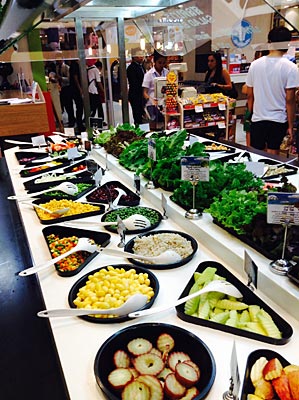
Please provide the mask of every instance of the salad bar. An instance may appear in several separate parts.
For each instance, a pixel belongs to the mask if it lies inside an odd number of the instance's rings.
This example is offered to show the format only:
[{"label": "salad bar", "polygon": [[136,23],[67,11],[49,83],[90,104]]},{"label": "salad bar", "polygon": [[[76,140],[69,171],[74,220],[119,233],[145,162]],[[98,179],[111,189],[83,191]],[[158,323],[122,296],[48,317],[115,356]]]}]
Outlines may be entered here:
[{"label": "salad bar", "polygon": [[[196,190],[196,206],[204,213],[198,221],[185,219],[185,210],[191,208],[192,189],[187,182],[182,182],[179,175],[179,156],[205,154],[205,143],[196,142],[186,148],[186,138],[181,131],[173,135],[157,137],[157,148],[160,155],[153,171],[157,189],[147,189],[146,184],[150,176],[149,163],[142,164],[142,157],[146,160],[146,146],[143,139],[133,142],[115,157],[109,154],[109,168],[103,175],[101,185],[94,187],[75,200],[36,198],[30,207],[22,201],[17,202],[35,267],[52,261],[49,267],[39,270],[37,277],[45,302],[43,316],[54,311],[61,316],[39,322],[50,323],[70,398],[74,400],[134,399],[135,393],[143,392],[144,399],[219,399],[230,387],[232,349],[235,344],[240,377],[245,374],[239,395],[242,400],[250,400],[256,389],[248,380],[247,360],[253,352],[260,351],[259,356],[269,358],[268,351],[273,351],[293,365],[299,364],[297,354],[299,326],[298,319],[298,288],[289,278],[275,275],[269,269],[270,259],[236,237],[245,228],[235,219],[233,236],[227,232],[226,220],[223,229],[213,222],[215,209],[225,195],[224,188],[229,188],[229,194],[243,185],[261,191],[262,178],[254,176],[240,164],[234,166],[234,158],[241,159],[242,152],[225,148],[219,158],[210,164],[210,181]],[[29,181],[30,193],[36,192],[32,177],[25,178],[14,172],[20,165],[15,154],[19,149],[9,149],[5,154],[16,196],[24,196]],[[228,282],[240,291],[243,299],[232,298],[215,291],[195,297],[194,293],[215,280]],[[123,309],[135,293],[143,293],[145,303],[139,307],[140,317],[133,316],[128,311],[124,314],[95,315],[92,310]],[[248,251],[258,267],[258,287],[252,291],[246,284],[246,275],[243,270],[244,250]],[[92,150],[91,156],[102,170],[107,160],[105,147]],[[81,239],[91,241],[91,251],[72,252]],[[160,264],[153,260],[170,250],[179,258],[173,263],[170,258]],[[115,208],[109,209],[117,194],[117,188],[125,191],[123,198]],[[136,194],[133,175],[137,172],[141,175],[141,193]],[[71,310],[82,310],[82,316],[62,315]],[[193,298],[176,306],[178,299],[193,294]],[[56,258],[70,251],[74,254],[55,262]],[[167,199],[166,211],[161,201],[161,194]],[[149,261],[138,260],[138,256],[147,256]],[[58,169],[54,173],[58,176],[65,172]],[[264,205],[261,201],[260,214],[264,213]],[[216,155],[216,143],[210,153]],[[37,206],[45,207],[49,212],[39,210]],[[244,158],[255,155],[243,152]],[[273,391],[273,399],[280,399]],[[103,197],[92,199],[98,193]],[[21,275],[18,279],[31,279]],[[55,215],[61,209],[63,214]],[[120,218],[124,226],[121,230]],[[152,315],[144,313],[152,310]],[[139,154],[139,160],[133,155]],[[73,202],[76,208],[73,214]]]}]

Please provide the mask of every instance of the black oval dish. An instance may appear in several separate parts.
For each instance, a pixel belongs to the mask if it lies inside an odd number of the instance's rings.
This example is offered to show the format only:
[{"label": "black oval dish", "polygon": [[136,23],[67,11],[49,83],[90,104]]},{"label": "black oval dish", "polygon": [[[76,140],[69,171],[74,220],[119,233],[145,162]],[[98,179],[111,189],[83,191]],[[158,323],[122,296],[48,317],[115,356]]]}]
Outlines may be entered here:
[{"label": "black oval dish", "polygon": [[[90,231],[83,229],[72,228],[56,225],[52,225],[54,226],[45,227],[42,231],[50,252],[48,236],[52,234],[56,235],[60,238],[75,236],[79,238],[89,238],[94,240],[96,244],[102,247],[106,247],[109,243],[111,238],[110,234],[103,232]],[[76,270],[70,271],[61,271],[56,263],[55,265],[56,271],[60,276],[64,277],[68,277],[73,276],[79,273],[98,253],[96,250],[95,252],[90,254],[85,260]]]},{"label": "black oval dish", "polygon": [[[23,182],[24,187],[27,191],[34,192],[43,190],[47,189],[51,186],[55,186],[58,185],[63,182],[82,183],[94,183],[94,180],[91,173],[85,170],[82,173],[74,175],[74,178],[68,178],[64,180],[59,179],[48,182],[39,183],[35,183],[36,178],[31,179],[25,182]],[[56,173],[57,177],[65,175],[64,173]]]},{"label": "black oval dish", "polygon": [[135,206],[139,205],[140,201],[140,197],[120,182],[116,181],[110,181],[95,189],[93,192],[86,196],[87,201],[95,203],[101,203],[108,204],[108,200],[97,197],[97,193],[101,193],[109,199],[110,193],[112,193],[111,199],[112,201],[116,199],[117,195],[116,191],[113,192],[109,192],[109,188],[111,190],[119,188],[125,191],[127,196],[131,197],[128,199],[124,196],[121,197],[118,204],[122,206]]},{"label": "black oval dish", "polygon": [[283,367],[284,367],[290,364],[289,362],[278,353],[274,351],[267,349],[258,349],[260,350],[256,350],[249,354],[246,365],[245,373],[243,383],[241,395],[241,399],[239,400],[247,400],[247,395],[250,394],[254,394],[255,389],[252,383],[250,378],[250,374],[252,367],[257,360],[261,357],[265,357],[268,361],[274,358],[277,358],[281,363]]},{"label": "black oval dish", "polygon": [[18,151],[14,153],[20,165],[25,165],[30,163],[34,160],[41,160],[47,157],[48,157],[48,153],[44,151],[45,152],[37,152],[31,151],[33,152],[25,151]]},{"label": "black oval dish", "polygon": [[[118,209],[109,211],[103,215],[101,221],[105,222],[117,220],[117,214],[123,220],[132,215],[136,214],[140,214],[150,219],[151,223],[149,227],[143,229],[127,230],[124,232],[127,234],[136,234],[146,232],[150,230],[155,229],[160,223],[162,219],[162,214],[158,211],[154,209],[146,207],[138,206],[129,207],[119,208]],[[115,227],[107,225],[105,227],[108,231],[116,233],[117,231],[117,224],[116,222]],[[111,214],[115,215],[115,218],[110,219]],[[108,216],[108,221],[106,220]]]},{"label": "black oval dish", "polygon": [[[290,339],[293,333],[292,327],[271,308],[264,302],[250,289],[240,281],[221,264],[213,261],[207,261],[199,264],[195,272],[203,272],[206,267],[212,267],[217,269],[216,273],[238,288],[243,295],[243,302],[249,305],[257,305],[259,306],[269,313],[275,323],[282,334],[282,338],[278,339],[240,329],[200,318],[185,314],[184,309],[184,304],[180,305],[176,307],[177,314],[180,319],[195,324],[226,332],[275,345],[282,345],[287,343]],[[193,275],[183,291],[180,297],[181,298],[188,295],[191,288],[194,283],[194,278]]]},{"label": "black oval dish", "polygon": [[226,148],[224,149],[211,149],[209,150],[205,148],[205,152],[210,153],[218,152],[229,153],[234,153],[236,150],[237,149],[223,144],[222,143],[218,143],[213,141],[202,141],[204,142],[199,142],[206,146],[210,146],[214,144],[217,146],[223,146]]},{"label": "black oval dish", "polygon": [[[194,256],[198,248],[198,244],[196,240],[192,237],[184,232],[165,230],[159,231],[153,231],[143,234],[137,235],[138,238],[146,236],[149,236],[157,234],[168,233],[177,234],[191,242],[192,247],[194,251],[187,257],[178,262],[170,264],[151,264],[140,261],[132,258],[128,258],[129,261],[136,265],[139,265],[151,269],[170,269],[177,268],[189,262]],[[125,246],[123,250],[134,254],[133,249],[134,243],[136,238],[132,238]]]},{"label": "black oval dish", "polygon": [[188,331],[177,326],[163,323],[142,323],[127,327],[115,333],[105,341],[97,352],[94,363],[94,372],[97,383],[102,390],[105,396],[109,400],[121,400],[121,392],[113,390],[108,381],[108,375],[115,367],[113,362],[114,354],[117,350],[127,351],[127,343],[131,340],[137,338],[144,338],[150,341],[155,348],[157,339],[161,334],[165,333],[171,335],[176,343],[173,351],[181,351],[189,355],[192,361],[196,363],[200,370],[200,378],[196,386],[200,393],[192,400],[201,400],[206,397],[213,385],[216,374],[216,364],[212,352],[208,347],[199,337]]},{"label": "black oval dish", "polygon": [[[89,181],[91,182],[84,182],[86,184],[89,184],[89,188],[88,186],[84,191],[79,192],[74,195],[69,195],[66,193],[61,191],[55,190],[53,190],[54,194],[50,195],[51,191],[37,196],[36,197],[46,202],[51,200],[55,198],[57,200],[67,199],[68,200],[76,200],[84,196],[88,193],[95,188],[94,181]],[[29,191],[27,193],[31,194],[35,192]],[[76,185],[76,183],[72,182],[73,183]],[[79,183],[83,183],[83,182],[79,182]]]},{"label": "black oval dish", "polygon": [[[131,264],[120,264],[114,265],[110,264],[115,268],[122,268],[126,270],[134,269],[138,273],[146,273],[150,281],[150,285],[154,290],[154,295],[148,303],[143,307],[139,310],[147,309],[150,308],[153,304],[158,294],[159,290],[159,282],[155,275],[150,271],[146,270],[145,268],[132,266]],[[68,301],[71,308],[77,308],[74,302],[77,296],[78,291],[81,287],[85,286],[87,280],[89,276],[94,274],[100,270],[108,266],[103,266],[92,271],[83,276],[74,284],[70,290],[68,297]],[[78,317],[87,321],[95,323],[103,323],[103,324],[124,322],[131,319],[127,316],[123,316],[112,318],[98,318],[87,315],[83,316]]]},{"label": "black oval dish", "polygon": [[288,271],[287,270],[287,275],[290,280],[298,286],[299,286],[299,265],[298,263],[290,267]]},{"label": "black oval dish", "polygon": [[[63,215],[56,218],[48,219],[50,220],[42,219],[40,218],[35,209],[34,209],[39,220],[41,224],[48,225],[49,225],[66,221],[83,218],[102,214],[105,212],[105,206],[100,204],[95,205],[100,208],[97,210],[83,213],[66,216]],[[45,203],[45,200],[39,199],[32,201],[33,206],[35,204],[40,205],[38,204],[46,204],[48,201]],[[82,202],[82,204],[88,204],[90,203]]]},{"label": "black oval dish", "polygon": [[[38,170],[34,170],[30,172],[30,169],[22,170],[20,172],[20,176],[24,178],[31,177],[37,175],[38,175],[52,171],[63,168],[67,165],[69,165],[69,161],[63,161],[65,162],[59,161],[59,164],[57,165],[49,166],[44,169]],[[32,165],[26,164],[34,169],[39,167],[42,165],[40,164],[30,164]],[[53,160],[54,163],[57,160]],[[51,161],[47,162],[50,163],[50,162]]]}]

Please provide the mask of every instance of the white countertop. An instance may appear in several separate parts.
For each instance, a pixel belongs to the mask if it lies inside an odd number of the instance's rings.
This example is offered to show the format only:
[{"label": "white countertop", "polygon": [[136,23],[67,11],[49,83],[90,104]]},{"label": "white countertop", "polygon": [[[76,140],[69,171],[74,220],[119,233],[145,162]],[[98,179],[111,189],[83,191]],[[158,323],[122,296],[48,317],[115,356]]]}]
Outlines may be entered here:
[{"label": "white countertop", "polygon": [[[160,282],[160,290],[155,305],[162,305],[177,299],[200,262],[211,260],[220,262],[238,277],[241,281],[246,282],[243,267],[244,248],[246,248],[259,267],[259,280],[262,291],[258,289],[256,293],[291,325],[294,331],[292,338],[288,344],[281,346],[272,345],[187,323],[178,318],[174,309],[163,313],[117,324],[94,324],[75,317],[51,319],[51,325],[70,396],[72,400],[90,400],[105,399],[96,382],[93,371],[93,365],[96,354],[102,343],[115,332],[132,324],[147,322],[161,322],[177,325],[199,336],[207,345],[214,355],[217,370],[215,382],[207,398],[209,400],[221,399],[223,394],[229,387],[231,351],[235,340],[241,381],[243,380],[247,356],[256,349],[266,348],[278,352],[291,363],[299,364],[298,352],[299,338],[299,330],[298,313],[296,318],[285,310],[298,306],[299,297],[297,288],[284,277],[274,275],[268,268],[268,260],[221,229],[213,224],[210,216],[206,214],[198,221],[187,220],[184,216],[185,211],[171,202],[168,220],[163,220],[158,229],[160,230],[169,229],[187,232],[197,239],[199,246],[198,252],[190,263],[176,269],[160,270],[152,270]],[[126,259],[98,255],[87,267],[74,277],[64,278],[57,275],[54,269],[40,272],[38,276],[47,309],[68,307],[67,295],[72,285],[83,275],[99,267],[111,264],[127,263]],[[19,209],[30,245],[30,249],[34,263],[39,264],[49,259],[49,253],[41,231],[45,226],[40,223],[33,209],[29,205],[19,204]],[[108,159],[110,170],[103,176],[103,182],[116,179],[133,189],[133,174],[118,166],[118,161],[109,155]],[[6,160],[10,171],[15,193],[19,195],[24,194],[23,180],[18,173],[20,167],[14,154],[16,148],[5,151]],[[141,205],[153,207],[161,211],[161,192],[168,198],[170,194],[157,188],[151,191],[144,188],[145,181],[141,180],[142,198]],[[101,150],[93,150],[92,155],[103,167],[105,164],[105,152]],[[112,233],[110,246],[115,248],[119,240],[118,235]],[[97,216],[89,219],[96,220]],[[127,240],[132,236],[127,235]]]}]

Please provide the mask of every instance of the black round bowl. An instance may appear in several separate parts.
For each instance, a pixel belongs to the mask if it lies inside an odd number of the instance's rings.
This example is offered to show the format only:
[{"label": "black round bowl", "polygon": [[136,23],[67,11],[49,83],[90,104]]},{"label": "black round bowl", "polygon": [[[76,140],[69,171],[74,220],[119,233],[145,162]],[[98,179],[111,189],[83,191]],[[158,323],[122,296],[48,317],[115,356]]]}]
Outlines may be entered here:
[{"label": "black round bowl", "polygon": [[[150,285],[153,289],[155,294],[151,299],[141,310],[150,308],[153,304],[158,294],[159,290],[159,282],[156,276],[152,272],[145,269],[145,268],[134,266],[130,264],[118,264],[116,265],[111,265],[115,268],[122,268],[126,270],[135,269],[137,273],[147,273],[150,280]],[[81,287],[85,286],[87,280],[89,276],[94,274],[104,268],[107,268],[107,266],[103,266],[92,271],[88,273],[83,276],[74,284],[70,290],[68,297],[68,301],[71,308],[77,308],[74,302],[77,296],[78,291]],[[106,324],[109,323],[118,323],[123,322],[129,320],[128,316],[123,316],[112,318],[98,318],[87,315],[83,316],[78,317],[90,322]]]},{"label": "black round bowl", "polygon": [[179,327],[173,325],[161,323],[143,323],[130,326],[117,332],[105,341],[100,348],[97,353],[94,364],[94,372],[97,383],[104,393],[105,397],[110,400],[121,400],[121,393],[114,390],[108,382],[108,375],[115,367],[113,363],[113,356],[116,350],[127,350],[126,346],[129,341],[135,338],[144,338],[150,340],[155,345],[158,336],[163,333],[168,333],[173,337],[175,344],[173,351],[181,351],[187,353],[191,358],[200,368],[200,379],[195,386],[199,389],[199,393],[194,400],[199,400],[204,399],[210,390],[214,382],[216,373],[216,367],[214,358],[210,350],[202,340],[190,332]]},{"label": "black round bowl", "polygon": [[133,238],[125,245],[124,250],[133,254],[134,254],[133,248],[136,238],[140,238],[146,236],[165,233],[170,233],[177,234],[181,236],[191,242],[191,245],[193,249],[192,253],[187,257],[178,262],[170,264],[149,264],[132,258],[128,260],[136,265],[137,265],[152,269],[171,269],[179,267],[189,262],[194,256],[198,248],[198,244],[196,240],[191,236],[183,232],[167,230],[160,230],[158,231],[153,231],[138,235],[138,236]]},{"label": "black round bowl", "polygon": [[[130,216],[135,214],[139,214],[143,215],[149,219],[150,219],[151,223],[149,227],[143,229],[127,230],[124,232],[127,234],[136,234],[149,231],[156,228],[160,223],[162,219],[162,214],[158,211],[154,209],[146,207],[138,206],[131,207],[126,207],[120,208],[113,210],[107,212],[102,216],[101,221],[105,222],[108,218],[108,221],[111,214],[115,214],[115,222],[117,219],[117,214],[122,220]],[[104,227],[109,231],[116,233],[117,231],[117,223],[116,221],[115,226],[110,226],[108,225]]]}]

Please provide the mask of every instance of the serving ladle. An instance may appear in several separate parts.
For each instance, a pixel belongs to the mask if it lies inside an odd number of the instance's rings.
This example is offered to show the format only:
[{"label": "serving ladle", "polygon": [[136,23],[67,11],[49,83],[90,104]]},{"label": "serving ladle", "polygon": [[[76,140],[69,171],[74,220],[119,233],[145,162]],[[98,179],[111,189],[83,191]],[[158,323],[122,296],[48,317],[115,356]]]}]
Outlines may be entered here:
[{"label": "serving ladle", "polygon": [[49,188],[41,191],[32,193],[25,196],[8,196],[9,201],[10,200],[14,200],[21,201],[19,202],[25,201],[30,198],[38,197],[40,195],[48,192],[57,191],[61,191],[67,194],[72,195],[73,195],[78,192],[78,187],[74,184],[71,182],[62,182],[62,183],[54,187]]},{"label": "serving ladle", "polygon": [[69,210],[69,208],[68,207],[54,210],[50,210],[37,204],[35,204],[31,202],[29,203],[24,202],[22,203],[27,204],[33,206],[35,208],[41,209],[42,210],[50,214],[50,215],[55,215],[59,216],[64,214],[68,212]]},{"label": "serving ladle", "polygon": [[[140,214],[134,214],[122,220],[127,230],[132,230],[145,229],[150,227],[151,223],[148,218]],[[64,222],[64,225],[69,226],[79,225],[87,227],[96,226],[94,227],[107,226],[117,226],[117,221],[113,222],[108,222],[102,221],[98,222],[90,221],[92,222],[82,221],[78,221],[74,222]]]},{"label": "serving ladle", "polygon": [[140,293],[136,293],[128,298],[128,300],[121,306],[117,308],[107,309],[84,309],[80,308],[62,309],[44,310],[37,313],[38,316],[46,318],[53,317],[83,316],[86,315],[107,315],[109,314],[121,316],[127,315],[133,310],[137,310],[141,308],[146,304],[148,300],[147,296]]},{"label": "serving ladle", "polygon": [[165,264],[165,265],[179,262],[183,259],[182,258],[176,251],[170,249],[163,252],[159,255],[155,256],[146,256],[140,255],[133,253],[117,250],[106,248],[99,248],[98,251],[103,254],[119,257],[124,257],[134,259],[147,261],[152,264]]},{"label": "serving ladle", "polygon": [[144,306],[147,301],[147,296],[140,294],[133,294],[120,308],[106,309],[107,310],[101,309],[61,309],[45,310],[38,312],[37,316],[46,318],[55,317],[67,317],[72,316],[95,315],[99,314],[103,315],[114,314],[120,316],[127,316],[130,318],[136,318],[161,312],[181,304],[204,293],[212,291],[217,291],[238,298],[243,297],[241,293],[235,286],[226,281],[217,280],[209,283],[204,288],[178,300],[175,302],[166,306],[156,307],[144,310],[136,311]]},{"label": "serving ladle", "polygon": [[97,244],[94,243],[91,239],[87,238],[79,238],[78,241],[77,245],[75,246],[70,250],[64,253],[57,257],[53,258],[50,260],[42,264],[35,266],[29,268],[24,270],[19,273],[19,276],[28,276],[38,272],[49,267],[65,258],[66,257],[76,252],[81,251],[86,251],[92,253],[97,250]]}]

